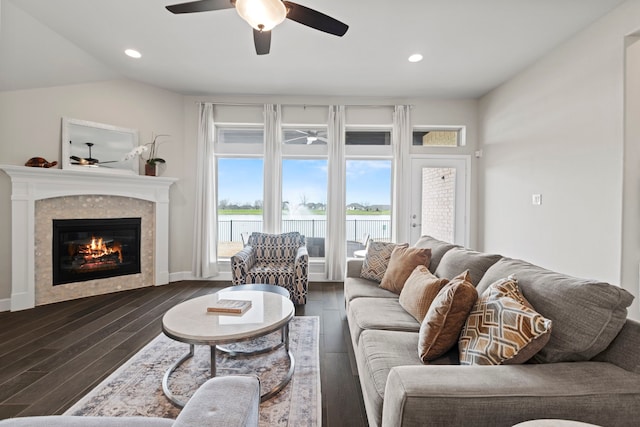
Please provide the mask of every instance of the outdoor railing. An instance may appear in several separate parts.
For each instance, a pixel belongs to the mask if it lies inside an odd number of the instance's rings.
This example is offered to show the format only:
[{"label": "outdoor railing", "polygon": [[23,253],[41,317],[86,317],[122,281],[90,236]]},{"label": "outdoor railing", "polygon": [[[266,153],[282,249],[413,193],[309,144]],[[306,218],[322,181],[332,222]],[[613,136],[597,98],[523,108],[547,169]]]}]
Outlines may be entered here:
[{"label": "outdoor railing", "polygon": [[[390,219],[346,219],[346,240],[360,241],[366,233],[371,239],[385,241],[390,241]],[[231,242],[236,241],[241,242],[241,233],[262,232],[262,228],[263,222],[255,220],[223,220],[218,220],[218,241],[224,241]],[[288,232],[297,231],[309,238],[313,238],[317,237],[322,238],[326,237],[326,220],[317,219],[299,220],[282,220],[282,232]]]}]

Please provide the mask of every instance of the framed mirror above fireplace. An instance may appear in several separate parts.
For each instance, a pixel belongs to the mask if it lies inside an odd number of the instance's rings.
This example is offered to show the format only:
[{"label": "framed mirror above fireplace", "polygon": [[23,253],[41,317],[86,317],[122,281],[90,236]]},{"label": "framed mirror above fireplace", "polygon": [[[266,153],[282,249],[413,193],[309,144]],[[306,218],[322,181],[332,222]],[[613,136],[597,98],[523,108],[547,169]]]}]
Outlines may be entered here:
[{"label": "framed mirror above fireplace", "polygon": [[62,121],[62,168],[93,172],[125,174],[139,174],[139,157],[133,153],[139,144],[138,131],[111,125],[64,117]]}]

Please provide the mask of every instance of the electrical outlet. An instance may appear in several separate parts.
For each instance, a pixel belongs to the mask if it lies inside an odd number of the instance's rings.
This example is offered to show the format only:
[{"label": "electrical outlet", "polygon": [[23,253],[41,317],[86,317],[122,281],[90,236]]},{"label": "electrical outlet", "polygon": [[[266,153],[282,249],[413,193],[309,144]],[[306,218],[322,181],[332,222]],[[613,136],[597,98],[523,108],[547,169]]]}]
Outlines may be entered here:
[{"label": "electrical outlet", "polygon": [[541,194],[533,194],[532,197],[532,204],[535,205],[541,205]]}]

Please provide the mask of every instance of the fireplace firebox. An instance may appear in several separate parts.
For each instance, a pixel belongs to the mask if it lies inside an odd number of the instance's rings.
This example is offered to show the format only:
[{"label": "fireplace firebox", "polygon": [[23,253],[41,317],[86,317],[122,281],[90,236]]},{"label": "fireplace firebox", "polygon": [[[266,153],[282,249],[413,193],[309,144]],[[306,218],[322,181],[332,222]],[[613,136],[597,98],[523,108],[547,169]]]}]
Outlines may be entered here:
[{"label": "fireplace firebox", "polygon": [[53,285],[57,285],[141,273],[140,250],[141,218],[110,218],[108,219],[77,219],[53,220],[53,246],[52,251],[53,273]]}]

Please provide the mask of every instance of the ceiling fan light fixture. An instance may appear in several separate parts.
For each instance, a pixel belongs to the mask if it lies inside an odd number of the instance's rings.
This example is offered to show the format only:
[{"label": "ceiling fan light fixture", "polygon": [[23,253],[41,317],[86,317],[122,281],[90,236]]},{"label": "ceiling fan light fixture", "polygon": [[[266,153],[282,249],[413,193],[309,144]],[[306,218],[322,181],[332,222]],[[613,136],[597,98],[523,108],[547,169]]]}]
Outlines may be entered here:
[{"label": "ceiling fan light fixture", "polygon": [[239,15],[256,30],[263,31],[269,31],[277,25],[281,23],[286,17],[287,11],[284,3],[280,0],[236,0],[235,6]]}]

